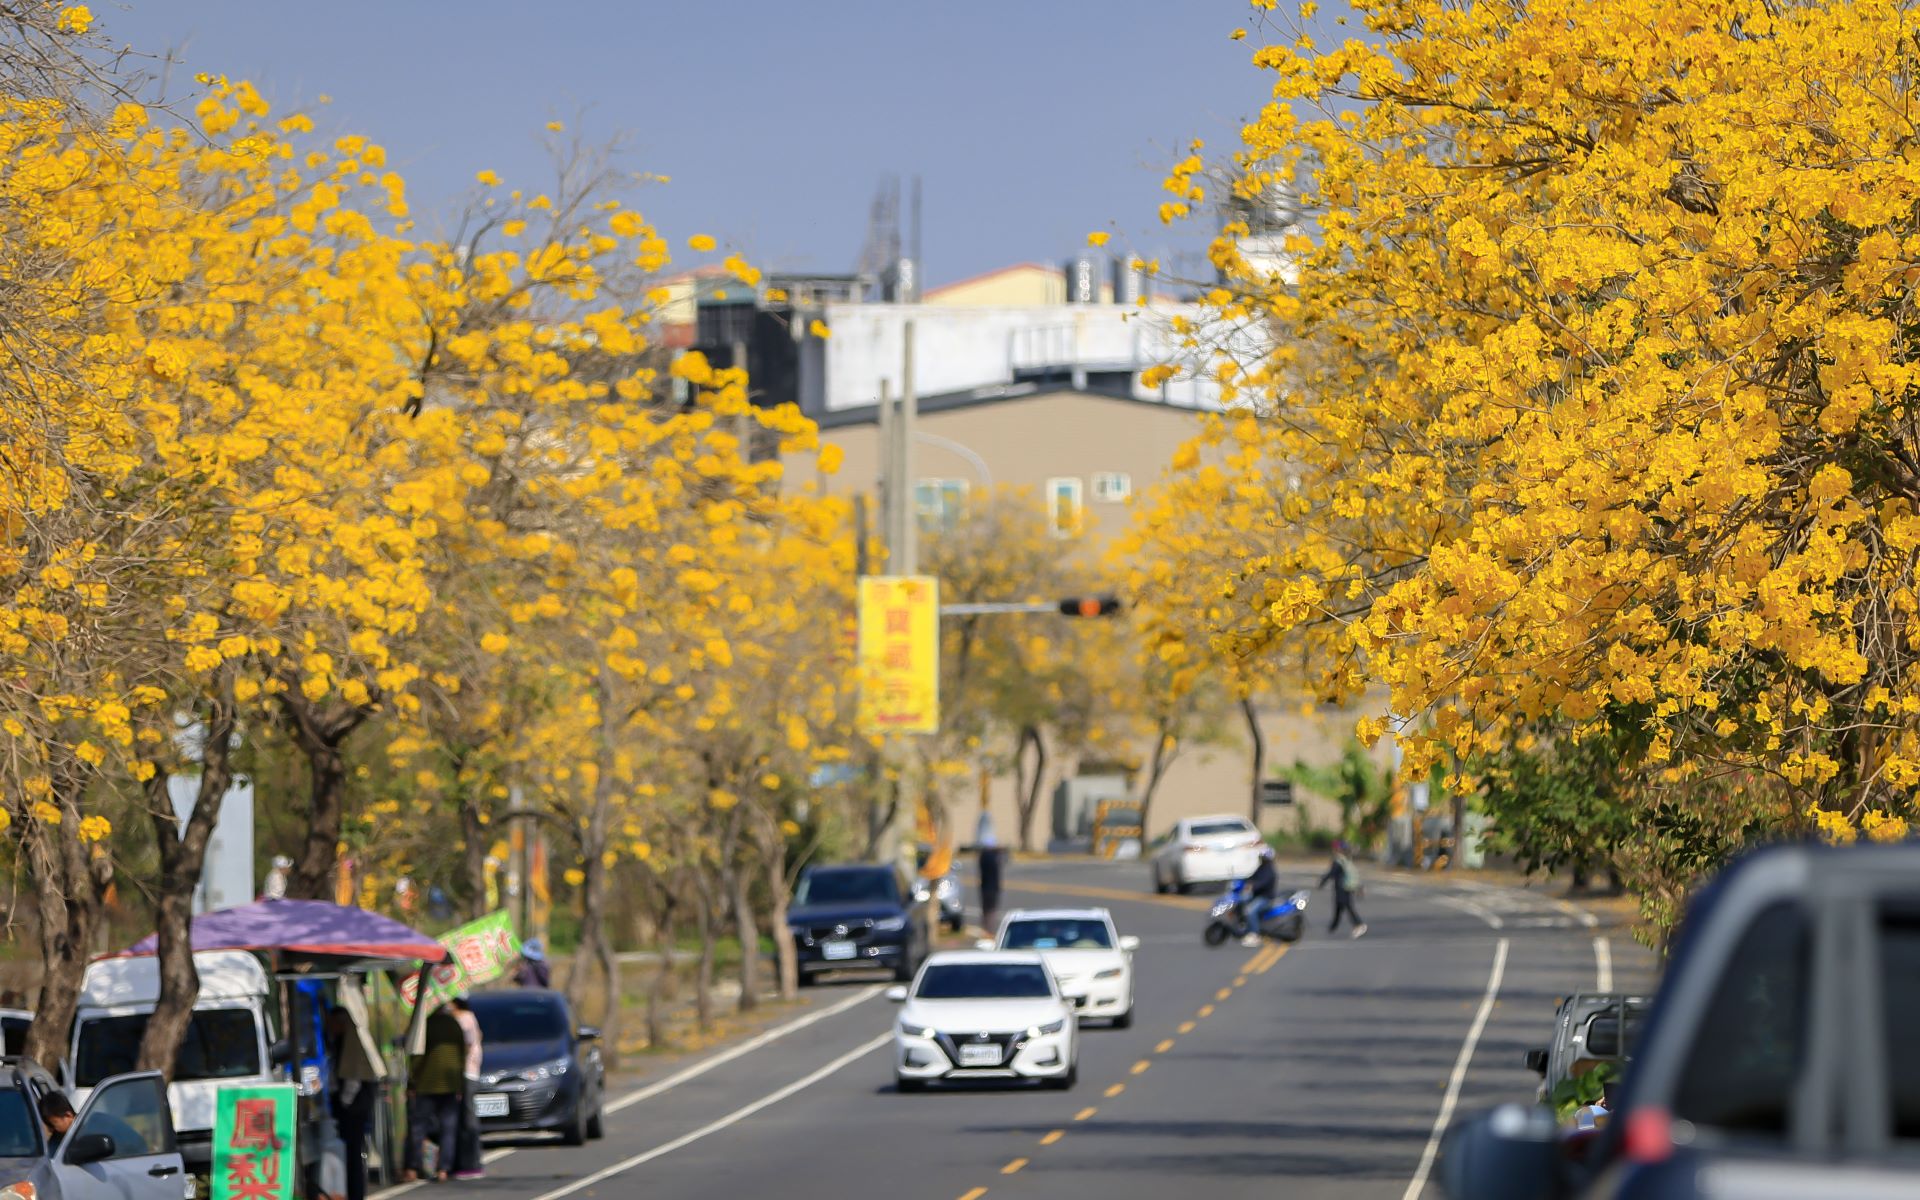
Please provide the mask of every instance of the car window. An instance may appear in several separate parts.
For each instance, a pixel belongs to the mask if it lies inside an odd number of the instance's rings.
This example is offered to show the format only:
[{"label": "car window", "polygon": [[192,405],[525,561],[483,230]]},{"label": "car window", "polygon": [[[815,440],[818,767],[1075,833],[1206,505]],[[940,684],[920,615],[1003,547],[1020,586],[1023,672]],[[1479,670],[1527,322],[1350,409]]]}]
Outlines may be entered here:
[{"label": "car window", "polygon": [[1254,832],[1250,826],[1243,821],[1235,820],[1194,821],[1189,828],[1189,836],[1202,837],[1229,835],[1248,835]]},{"label": "car window", "polygon": [[556,998],[540,996],[516,997],[489,997],[477,995],[471,999],[473,1011],[481,1029],[483,1047],[490,1043],[549,1041],[567,1038],[571,1032],[565,1009]]},{"label": "car window", "polygon": [[1005,930],[1002,947],[1006,949],[1077,949],[1112,948],[1112,941],[1105,921],[1093,919],[1033,919],[1010,922]]},{"label": "car window", "polygon": [[[195,1010],[176,1061],[175,1080],[242,1078],[259,1074],[261,1069],[255,1014],[246,1009]],[[148,1017],[142,1014],[89,1019],[81,1025],[75,1056],[75,1083],[81,1087],[93,1087],[105,1078],[133,1071]]]},{"label": "car window", "polygon": [[1905,1141],[1920,1141],[1920,1030],[1913,1018],[1914,997],[1920,996],[1920,898],[1900,898],[1882,906],[1879,917],[1879,944],[1881,1001],[1893,1137]]},{"label": "car window", "polygon": [[925,1000],[1004,998],[1044,998],[1053,994],[1045,967],[1036,963],[949,963],[925,967],[915,996]]},{"label": "car window", "polygon": [[1798,904],[1782,901],[1764,908],[1737,946],[1701,1020],[1676,1092],[1673,1114],[1700,1127],[1745,1136],[1776,1139],[1788,1134],[1793,1094],[1805,1059],[1811,946],[1808,917]]},{"label": "car window", "polygon": [[794,903],[799,906],[827,904],[871,903],[898,903],[900,898],[894,874],[891,870],[881,867],[855,870],[816,870],[808,873],[801,881],[795,895]]},{"label": "car window", "polygon": [[111,1158],[128,1158],[170,1153],[174,1148],[166,1107],[167,1103],[164,1085],[158,1077],[147,1076],[117,1081],[94,1092],[83,1120],[74,1128],[74,1139],[102,1133],[111,1138],[114,1146]]},{"label": "car window", "polygon": [[17,1057],[23,1054],[25,1042],[32,1025],[31,1018],[9,1016],[0,1018],[0,1043],[3,1047],[5,1056]]},{"label": "car window", "polygon": [[1584,1039],[1586,1054],[1591,1057],[1608,1058],[1630,1058],[1642,1029],[1644,1010],[1638,1006],[1628,1006],[1625,1012],[1623,1037],[1621,1010],[1617,1008],[1610,1009],[1592,1017],[1587,1024]]},{"label": "car window", "polygon": [[35,1157],[39,1154],[38,1121],[33,1106],[24,1092],[15,1088],[0,1089],[0,1158],[22,1158]]}]

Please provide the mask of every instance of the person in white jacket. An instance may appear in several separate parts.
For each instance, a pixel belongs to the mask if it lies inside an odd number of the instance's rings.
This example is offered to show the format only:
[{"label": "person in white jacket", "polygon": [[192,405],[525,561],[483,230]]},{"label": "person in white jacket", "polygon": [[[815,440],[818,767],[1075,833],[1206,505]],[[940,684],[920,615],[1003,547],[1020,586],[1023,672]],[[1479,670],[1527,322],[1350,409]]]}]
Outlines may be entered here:
[{"label": "person in white jacket", "polygon": [[483,1059],[482,1033],[478,1021],[464,995],[449,1000],[449,1007],[462,1032],[465,1045],[464,1072],[466,1084],[461,1111],[452,1178],[464,1180],[484,1178],[478,1120],[475,1105]]}]

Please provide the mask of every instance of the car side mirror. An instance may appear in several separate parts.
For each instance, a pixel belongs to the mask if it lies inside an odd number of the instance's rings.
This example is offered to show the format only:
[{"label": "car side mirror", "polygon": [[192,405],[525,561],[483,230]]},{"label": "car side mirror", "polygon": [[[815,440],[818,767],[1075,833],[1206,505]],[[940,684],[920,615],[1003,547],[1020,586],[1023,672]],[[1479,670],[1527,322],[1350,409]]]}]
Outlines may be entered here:
[{"label": "car side mirror", "polygon": [[1123,952],[1132,953],[1137,951],[1140,945],[1140,937],[1133,935],[1122,935],[1119,940],[1119,947]]},{"label": "car side mirror", "polygon": [[974,949],[985,951],[990,951],[996,949],[996,942],[992,939],[977,939],[974,944]]},{"label": "car side mirror", "polygon": [[577,1036],[579,1040],[588,1041],[597,1041],[602,1039],[603,1033],[599,1027],[583,1025],[577,1029]]},{"label": "car side mirror", "polygon": [[66,1162],[76,1165],[84,1165],[112,1158],[115,1152],[115,1145],[111,1136],[103,1133],[91,1133],[75,1137],[67,1149]]},{"label": "car side mirror", "polygon": [[273,1065],[284,1065],[292,1061],[295,1056],[295,1047],[293,1041],[286,1039],[280,1039],[271,1044],[268,1051],[269,1062]]},{"label": "car side mirror", "polygon": [[1547,1049],[1541,1048],[1533,1048],[1526,1051],[1524,1061],[1527,1068],[1544,1078],[1547,1072],[1549,1063],[1549,1053]]},{"label": "car side mirror", "polygon": [[903,985],[894,985],[887,988],[884,994],[887,1000],[894,1003],[904,1003],[908,997],[908,988]]},{"label": "car side mirror", "polygon": [[1550,1200],[1560,1192],[1562,1160],[1558,1126],[1551,1111],[1544,1107],[1508,1104],[1457,1123],[1444,1139],[1436,1174],[1444,1194],[1452,1200]]}]

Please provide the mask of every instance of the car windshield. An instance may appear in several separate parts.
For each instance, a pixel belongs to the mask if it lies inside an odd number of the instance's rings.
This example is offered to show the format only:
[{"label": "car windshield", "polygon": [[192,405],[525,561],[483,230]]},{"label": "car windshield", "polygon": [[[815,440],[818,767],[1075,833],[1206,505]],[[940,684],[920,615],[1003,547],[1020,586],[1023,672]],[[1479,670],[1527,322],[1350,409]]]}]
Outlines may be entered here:
[{"label": "car windshield", "polygon": [[862,868],[850,870],[821,869],[811,872],[799,883],[794,902],[796,906],[859,903],[898,903],[898,896],[892,873],[885,868]]},{"label": "car windshield", "polygon": [[22,1056],[27,1035],[31,1027],[31,1018],[8,1016],[0,1019],[0,1038],[4,1044],[4,1055],[11,1057]]},{"label": "car windshield", "polygon": [[916,998],[928,1000],[1005,998],[1012,999],[1046,998],[1052,994],[1045,967],[1031,963],[980,962],[930,965],[925,969],[916,992]]},{"label": "car windshield", "polygon": [[564,1039],[570,1035],[569,1023],[562,1004],[555,998],[539,996],[515,997],[489,997],[476,995],[470,1001],[481,1030],[483,1047],[489,1043],[540,1042]]},{"label": "car windshield", "polygon": [[1003,933],[1002,947],[1006,949],[1111,949],[1113,943],[1105,922],[1097,919],[1036,919],[1010,922]]},{"label": "car windshield", "polygon": [[[174,1080],[227,1079],[258,1075],[261,1070],[257,1025],[253,1011],[246,1009],[195,1010],[192,1016],[176,1062]],[[75,1055],[75,1084],[89,1089],[104,1079],[134,1070],[147,1019],[146,1014],[88,1019],[81,1025]]]},{"label": "car windshield", "polygon": [[0,1089],[0,1158],[29,1158],[39,1155],[38,1123],[26,1096],[17,1088]]},{"label": "car windshield", "polygon": [[1220,820],[1216,821],[1196,821],[1189,827],[1190,837],[1208,837],[1226,835],[1249,835],[1253,832],[1244,822],[1233,820]]}]

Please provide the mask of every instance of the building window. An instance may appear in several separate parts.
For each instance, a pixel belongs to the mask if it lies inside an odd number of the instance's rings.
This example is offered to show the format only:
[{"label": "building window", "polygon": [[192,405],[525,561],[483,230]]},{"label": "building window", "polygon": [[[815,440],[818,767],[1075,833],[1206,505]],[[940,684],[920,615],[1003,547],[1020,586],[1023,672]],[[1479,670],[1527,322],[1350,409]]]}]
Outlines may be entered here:
[{"label": "building window", "polygon": [[1047,480],[1045,492],[1050,533],[1055,537],[1064,538],[1076,537],[1082,532],[1084,499],[1082,481],[1076,477],[1058,477]]},{"label": "building window", "polygon": [[1129,474],[1116,472],[1103,472],[1092,475],[1092,493],[1094,501],[1114,503],[1127,501],[1131,494],[1131,483]]},{"label": "building window", "polygon": [[958,521],[965,507],[969,492],[968,482],[963,479],[920,479],[915,486],[915,502],[917,515],[922,528],[938,530],[951,530]]}]

